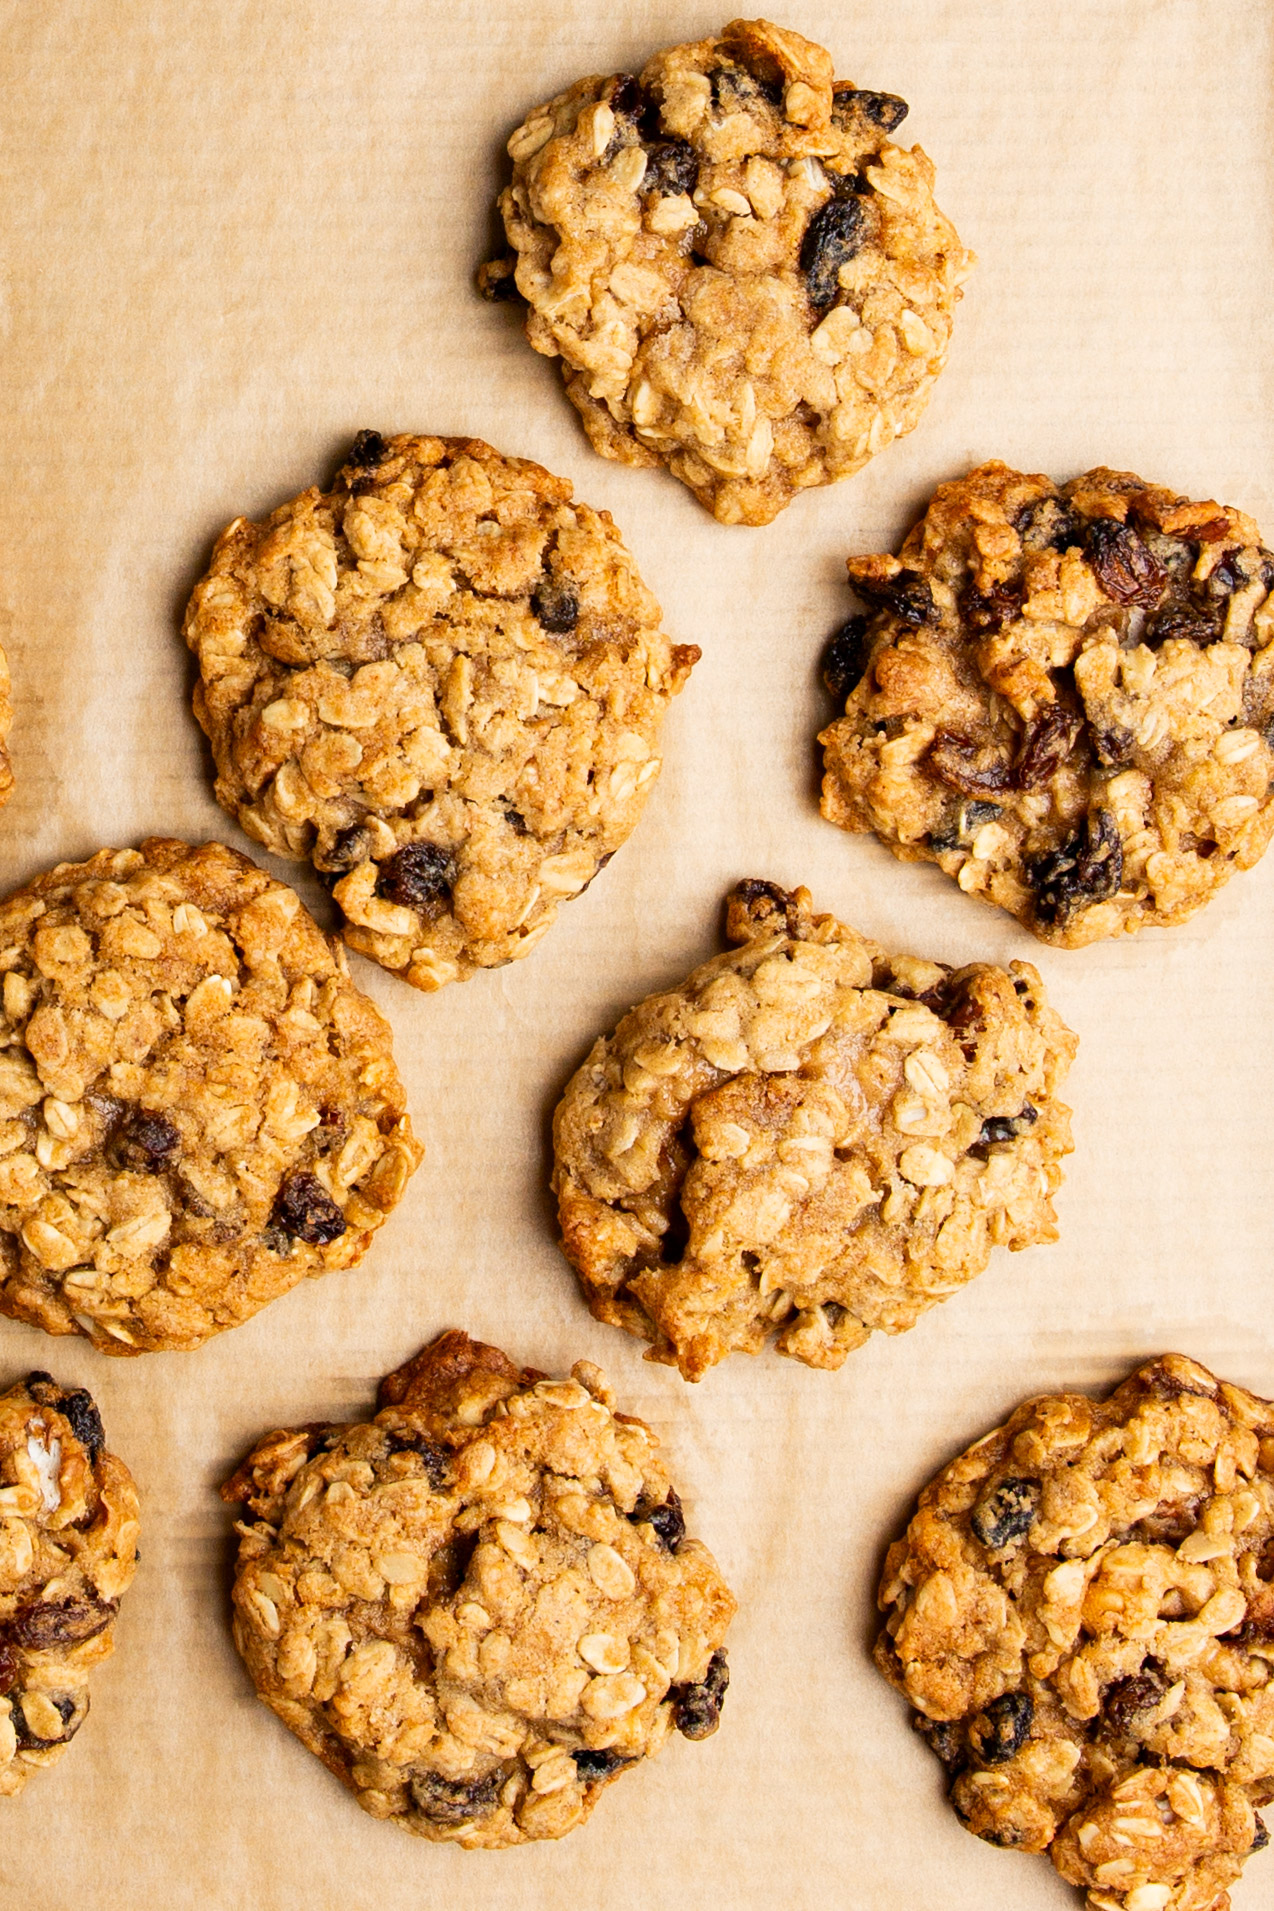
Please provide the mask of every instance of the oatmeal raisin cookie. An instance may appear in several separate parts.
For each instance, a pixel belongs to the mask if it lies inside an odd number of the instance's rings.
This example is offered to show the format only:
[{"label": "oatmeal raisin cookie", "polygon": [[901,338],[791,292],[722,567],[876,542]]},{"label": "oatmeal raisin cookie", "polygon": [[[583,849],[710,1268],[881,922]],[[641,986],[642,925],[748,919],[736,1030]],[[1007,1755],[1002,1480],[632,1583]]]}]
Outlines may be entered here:
[{"label": "oatmeal raisin cookie", "polygon": [[489,1849],[562,1836],[584,1821],[606,1785],[657,1751],[674,1726],[694,1741],[716,1730],[728,1677],[723,1640],[736,1605],[705,1546],[686,1535],[681,1506],[649,1429],[617,1410],[600,1370],[581,1361],[568,1379],[548,1379],[451,1330],[381,1383],[378,1414],[367,1424],[304,1427],[267,1435],[221,1492],[229,1503],[246,1502],[234,1588],[235,1638],[259,1695],[375,1816],[431,1840]]},{"label": "oatmeal raisin cookie", "polygon": [[1096,469],[1060,487],[993,461],[939,490],[898,554],[849,560],[850,583],[872,613],[851,618],[829,648],[824,675],[846,713],[824,731],[823,814],[848,831],[874,831],[899,859],[935,862],[967,892],[1005,908],[1043,941],[1071,948],[1148,925],[1185,922],[1230,876],[1260,859],[1274,830],[1274,561],[1253,521],[1234,508],[1187,500],[1127,473]]},{"label": "oatmeal raisin cookie", "polygon": [[0,1797],[19,1793],[33,1772],[57,1763],[89,1712],[89,1672],[113,1651],[113,1626],[120,1598],[134,1577],[139,1529],[137,1494],[128,1468],[105,1448],[100,1414],[86,1389],[61,1389],[47,1373],[36,1371],[0,1395]]},{"label": "oatmeal raisin cookie", "polygon": [[985,1268],[993,1244],[1017,1249],[1057,1238],[1051,1198],[1061,1181],[1060,1158],[1071,1150],[1069,1111],[1055,1096],[1077,1047],[1029,964],[956,969],[912,957],[893,957],[829,915],[813,915],[809,894],[752,880],[728,898],[727,934],[739,946],[696,970],[682,986],[647,999],[595,1046],[568,1086],[554,1118],[555,1177],[563,1242],[595,1315],[652,1343],[649,1355],[695,1380],[730,1351],[757,1352],[773,1334],[778,1350],[816,1367],[835,1368],[876,1329],[897,1334]]},{"label": "oatmeal raisin cookie", "polygon": [[908,112],[902,99],[834,80],[831,57],[822,48],[766,21],[736,20],[716,37],[658,52],[639,75],[586,78],[530,113],[507,142],[514,176],[498,202],[513,255],[484,267],[479,281],[490,297],[519,294],[528,302],[527,335],[536,351],[561,358],[565,385],[597,452],[632,465],[665,464],[722,523],[769,523],[799,490],[845,478],[916,424],[947,355],[955,303],[973,261],[932,199],[933,166],[918,146],[906,151],[888,139]]},{"label": "oatmeal raisin cookie", "polygon": [[1091,1911],[1228,1911],[1228,1887],[1269,1839],[1255,1809],[1274,1801],[1274,1407],[1177,1355],[1167,1355],[1138,1370],[1103,1402],[1073,1393],[1030,1399],[926,1486],[905,1536],[890,1548],[879,1596],[888,1618],[875,1652],[878,1666],[916,1709],[915,1724],[948,1770],[953,1807],[968,1828],[994,1845],[1049,1854],[1062,1877],[1085,1890]]},{"label": "oatmeal raisin cookie", "polygon": [[480,441],[362,433],[329,494],[312,487],[259,525],[238,518],[223,534],[185,613],[185,637],[200,662],[194,710],[214,749],[217,799],[254,839],[279,855],[312,860],[341,905],[348,944],[426,991],[527,954],[632,832],[659,770],[658,730],[700,651],[673,644],[608,514],[572,501],[570,484],[528,461],[504,457]]},{"label": "oatmeal raisin cookie", "polygon": [[150,839],[139,850],[103,850],[86,863],[59,865],[0,904],[0,1312],[59,1334],[79,1333],[110,1355],[192,1347],[247,1318],[305,1278],[359,1262],[419,1161],[385,1020],[348,977],[343,950],[324,936],[293,891],[223,845]]}]

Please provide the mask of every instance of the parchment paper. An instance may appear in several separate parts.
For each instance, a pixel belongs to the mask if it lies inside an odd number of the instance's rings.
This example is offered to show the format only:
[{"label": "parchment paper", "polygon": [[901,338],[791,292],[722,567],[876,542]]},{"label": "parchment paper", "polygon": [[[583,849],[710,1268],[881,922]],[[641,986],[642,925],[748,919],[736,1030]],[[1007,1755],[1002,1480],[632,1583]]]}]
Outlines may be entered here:
[{"label": "parchment paper", "polygon": [[[1108,1387],[1144,1356],[1176,1347],[1264,1394],[1274,1393],[1270,1289],[1274,856],[1184,928],[1070,954],[1046,949],[926,867],[909,869],[819,820],[813,735],[827,711],[815,668],[825,637],[847,613],[843,557],[895,546],[935,483],[990,455],[1063,478],[1100,461],[1245,508],[1274,533],[1271,14],[1264,0],[793,0],[779,18],[833,49],[839,75],[910,100],[905,128],[937,161],[940,203],[978,254],[947,369],[920,429],[851,482],[804,497],[764,531],[718,527],[672,479],[600,461],[511,313],[473,295],[505,138],[527,108],[584,72],[637,69],[654,48],[719,28],[726,5],[513,0],[11,0],[0,24],[5,142],[0,595],[17,701],[15,797],[0,817],[0,885],[151,831],[248,844],[214,805],[176,623],[220,527],[325,480],[359,427],[474,433],[572,476],[580,496],[612,510],[677,636],[705,652],[666,729],[666,768],[637,836],[527,962],[426,998],[354,957],[354,972],[390,1016],[428,1160],[361,1269],[311,1284],[197,1353],[122,1361],[0,1321],[0,1381],[38,1365],[92,1389],[143,1493],[142,1563],[82,1735],[61,1765],[0,1806],[0,1904],[15,1911],[378,1911],[382,1909],[678,1911],[689,1905],[1041,1911],[1079,1903],[1043,1859],[999,1853],[964,1834],[942,1799],[939,1771],[867,1659],[881,1553],[930,1473],[1034,1390]],[[379,1375],[454,1323],[549,1371],[594,1358],[666,1440],[694,1528],[712,1545],[740,1600],[724,1727],[704,1746],[681,1742],[613,1788],[569,1841],[493,1855],[430,1846],[370,1820],[254,1697],[228,1638],[229,1522],[212,1489],[262,1429],[367,1410]],[[587,1314],[557,1247],[547,1192],[546,1122],[567,1075],[624,1008],[715,951],[722,892],[744,874],[795,884],[887,945],[947,960],[1033,958],[1083,1043],[1070,1083],[1077,1145],[1060,1199],[1061,1243],[1008,1258],[898,1341],[877,1338],[829,1377],[774,1357],[731,1360],[693,1390]],[[1235,1911],[1274,1903],[1274,1857],[1255,1859]],[[318,912],[326,903],[310,872],[277,864]]]}]

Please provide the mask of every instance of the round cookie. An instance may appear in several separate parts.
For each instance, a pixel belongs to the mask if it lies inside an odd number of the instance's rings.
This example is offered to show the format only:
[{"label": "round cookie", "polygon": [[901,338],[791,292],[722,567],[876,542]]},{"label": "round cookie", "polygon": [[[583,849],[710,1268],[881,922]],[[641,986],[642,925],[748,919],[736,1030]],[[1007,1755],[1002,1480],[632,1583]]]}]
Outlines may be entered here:
[{"label": "round cookie", "polygon": [[924,1490],[905,1536],[889,1550],[879,1598],[888,1619],[875,1651],[878,1667],[917,1709],[914,1723],[948,1770],[953,1807],[968,1828],[994,1845],[1049,1854],[1063,1878],[1087,1891],[1092,1911],[1228,1911],[1228,1887],[1269,1837],[1254,1810],[1274,1799],[1274,1407],[1178,1355],[1166,1355],[1135,1372],[1104,1402],[1073,1393],[1032,1399],[950,1465]]},{"label": "round cookie", "polygon": [[657,1751],[674,1726],[693,1740],[715,1731],[729,1677],[722,1642],[736,1605],[705,1546],[686,1535],[681,1507],[648,1427],[617,1410],[599,1369],[580,1361],[566,1380],[521,1370],[499,1351],[451,1330],[382,1382],[376,1418],[366,1424],[303,1427],[268,1435],[221,1490],[227,1502],[247,1502],[234,1584],[235,1638],[259,1695],[353,1793],[365,1811],[431,1840],[489,1849],[562,1836],[585,1820],[605,1785]]},{"label": "round cookie", "polygon": [[947,355],[955,303],[974,260],[932,199],[933,166],[918,146],[907,152],[887,139],[909,110],[902,99],[835,81],[827,51],[769,22],[737,20],[716,37],[660,52],[639,75],[585,78],[528,115],[507,143],[514,176],[498,202],[513,255],[483,267],[479,282],[489,297],[521,295],[528,303],[527,336],[536,351],[561,358],[566,389],[597,452],[627,464],[667,466],[722,523],[770,523],[798,491],[848,476],[916,424]]},{"label": "round cookie", "polygon": [[200,664],[194,711],[213,745],[217,799],[254,839],[280,855],[310,860],[333,886],[349,944],[425,991],[526,955],[631,833],[659,770],[658,732],[670,698],[681,689],[700,651],[673,644],[608,514],[571,501],[571,485],[528,461],[504,457],[481,441],[362,433],[329,494],[312,488],[257,525],[238,518],[218,540],[211,567],[190,598],[183,631]]},{"label": "round cookie", "polygon": [[1191,917],[1230,876],[1260,859],[1274,830],[1274,599],[1274,561],[1254,523],[1236,509],[1189,501],[1127,473],[1098,468],[1062,486],[993,461],[940,488],[898,553],[849,560],[850,583],[872,613],[851,618],[829,647],[824,676],[846,713],[824,731],[823,815],[849,831],[873,831],[902,860],[935,862],[967,892],[1008,910],[1043,941],[1066,947]]},{"label": "round cookie", "polygon": [[243,1321],[306,1277],[358,1263],[419,1162],[385,1020],[349,979],[342,949],[323,935],[294,892],[227,847],[151,838],[139,850],[104,850],[85,863],[60,865],[0,902],[0,1312],[59,1334],[79,1333],[110,1355],[190,1348]]},{"label": "round cookie", "polygon": [[1055,1096],[1077,1047],[1027,963],[958,969],[914,957],[893,957],[829,915],[813,915],[809,894],[755,881],[739,885],[727,901],[727,936],[740,946],[697,969],[680,987],[648,998],[599,1041],[567,1087],[554,1119],[554,1181],[564,1245],[595,1315],[653,1343],[647,1357],[674,1365],[691,1381],[732,1351],[758,1353],[772,1335],[778,1350],[815,1367],[835,1368],[876,1329],[897,1334],[985,1268],[993,1244],[1018,1249],[1057,1238],[1052,1201],[1070,1145],[1069,1111]]},{"label": "round cookie", "polygon": [[61,1389],[46,1372],[33,1372],[0,1395],[0,1797],[19,1793],[33,1772],[56,1764],[88,1715],[90,1670],[113,1652],[113,1625],[120,1598],[135,1576],[139,1525],[136,1487],[125,1464],[105,1450],[101,1419],[88,1391]]}]

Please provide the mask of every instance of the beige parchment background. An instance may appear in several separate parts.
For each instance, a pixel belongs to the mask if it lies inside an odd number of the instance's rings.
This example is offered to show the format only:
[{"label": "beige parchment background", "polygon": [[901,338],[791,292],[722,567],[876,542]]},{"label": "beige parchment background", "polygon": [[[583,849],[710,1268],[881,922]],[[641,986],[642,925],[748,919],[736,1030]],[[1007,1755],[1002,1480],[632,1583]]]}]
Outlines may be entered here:
[{"label": "beige parchment background", "polygon": [[[352,957],[355,974],[390,1016],[428,1160],[362,1269],[310,1285],[196,1354],[121,1361],[0,1321],[0,1381],[38,1365],[93,1389],[144,1496],[143,1560],[83,1734],[60,1767],[0,1807],[0,1905],[7,1911],[496,1911],[677,1911],[696,1903],[825,1911],[1056,1911],[1078,1902],[1042,1859],[999,1853],[964,1834],[942,1801],[938,1770],[867,1659],[880,1554],[928,1475],[1033,1390],[1107,1387],[1143,1356],[1178,1347],[1261,1393],[1274,1392],[1271,1312],[1274,858],[1183,929],[1073,953],[1039,949],[1013,923],[817,817],[813,734],[826,713],[815,661],[845,613],[844,555],[894,547],[934,483],[989,455],[1064,477],[1099,461],[1244,507],[1274,533],[1270,89],[1274,20],[1266,0],[797,0],[779,17],[833,49],[839,74],[911,100],[905,128],[937,161],[940,202],[979,253],[945,375],[921,428],[853,481],[803,498],[767,530],[720,528],[670,479],[601,462],[511,314],[473,296],[504,139],[528,107],[584,72],[635,69],[655,47],[717,29],[726,9],[673,0],[10,0],[0,19],[4,183],[0,229],[0,604],[15,681],[17,794],[0,818],[0,885],[152,831],[247,844],[213,804],[176,622],[219,528],[325,479],[360,426],[476,434],[572,476],[582,497],[612,510],[677,636],[705,652],[666,729],[666,768],[637,836],[529,961],[426,998]],[[740,1597],[724,1728],[621,1781],[570,1841],[491,1856],[430,1846],[370,1821],[253,1697],[227,1635],[228,1522],[212,1488],[261,1429],[366,1409],[378,1375],[454,1323],[547,1370],[595,1358],[668,1443],[688,1509]],[[1071,1081],[1076,1137],[1056,1246],[1008,1258],[899,1341],[874,1340],[833,1377],[774,1358],[730,1361],[693,1390],[587,1315],[556,1245],[546,1192],[546,1121],[566,1076],[625,1007],[714,951],[722,892],[743,874],[796,884],[885,944],[948,960],[1034,958],[1083,1044]],[[1236,1911],[1274,1903],[1272,1855],[1235,1892]],[[317,883],[280,865],[319,911]]]}]

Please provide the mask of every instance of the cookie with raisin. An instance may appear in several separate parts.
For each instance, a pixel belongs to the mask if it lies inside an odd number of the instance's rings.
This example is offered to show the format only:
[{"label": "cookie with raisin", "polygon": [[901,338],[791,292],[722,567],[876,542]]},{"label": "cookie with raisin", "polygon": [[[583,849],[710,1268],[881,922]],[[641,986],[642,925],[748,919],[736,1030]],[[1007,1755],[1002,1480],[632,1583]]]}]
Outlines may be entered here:
[{"label": "cookie with raisin", "polygon": [[5,951],[0,1013],[0,1313],[59,1334],[79,1334],[110,1355],[189,1349],[249,1317],[306,1278],[358,1263],[420,1160],[385,1020],[350,979],[343,949],[324,935],[294,892],[229,847],[150,838],[137,850],[103,850],[85,863],[60,865],[0,902],[0,945]]},{"label": "cookie with raisin", "polygon": [[955,304],[974,260],[933,200],[934,168],[919,146],[906,150],[889,139],[909,111],[903,99],[836,80],[831,55],[798,34],[766,21],[735,20],[720,35],[657,52],[639,73],[585,78],[529,113],[507,142],[514,173],[498,202],[511,252],[478,275],[487,295],[525,300],[527,338],[536,351],[559,359],[566,389],[597,452],[630,465],[665,465],[722,523],[767,524],[802,490],[846,478],[917,423],[947,356]]},{"label": "cookie with raisin", "polygon": [[934,862],[967,893],[1007,910],[1042,940],[1064,948],[1188,919],[1237,871],[1256,864],[1274,833],[1274,560],[1253,520],[1231,507],[1189,500],[1130,474],[1099,468],[1060,486],[993,461],[940,488],[898,552],[849,560],[850,585],[868,609],[850,618],[828,648],[824,677],[844,713],[824,730],[823,815],[849,831],[873,831],[900,860]]},{"label": "cookie with raisin", "polygon": [[45,1372],[35,1371],[0,1394],[0,1797],[17,1795],[34,1773],[58,1763],[88,1715],[90,1670],[112,1654],[114,1625],[120,1600],[136,1573],[139,1499],[127,1466],[106,1449],[100,1414],[88,1390],[62,1388]]},{"label": "cookie with raisin", "polygon": [[184,634],[200,665],[194,710],[213,747],[217,799],[253,839],[281,856],[311,861],[333,890],[348,944],[426,992],[529,954],[554,922],[561,904],[581,893],[633,830],[661,766],[657,743],[664,713],[700,655],[696,646],[675,646],[609,515],[572,499],[570,483],[478,441],[362,432],[329,492],[311,488],[257,525],[238,518],[224,533],[186,611]]},{"label": "cookie with raisin", "polygon": [[1092,1911],[1228,1911],[1228,1888],[1269,1839],[1258,1811],[1274,1799],[1274,1405],[1215,1377],[1193,1360],[1169,1354],[1138,1369],[1104,1401],[1071,1392],[1030,1399],[929,1483],[903,1537],[890,1548],[878,1598],[887,1619],[876,1648],[877,1666],[914,1708],[913,1723],[947,1768],[952,1806],[967,1828],[996,1847],[1048,1854],[1062,1877],[1085,1892]]},{"label": "cookie with raisin", "polygon": [[652,1432],[617,1408],[600,1369],[580,1361],[569,1378],[548,1378],[453,1329],[381,1382],[377,1413],[364,1423],[306,1427],[268,1434],[221,1490],[228,1503],[244,1506],[233,1594],[235,1639],[259,1696],[352,1792],[367,1813],[432,1841],[488,1850],[563,1836],[585,1820],[605,1788],[655,1754],[674,1730],[697,1742],[716,1731],[729,1676],[723,1640],[736,1605],[705,1545],[687,1534],[685,1516]]},{"label": "cookie with raisin", "polygon": [[874,1331],[899,1333],[986,1267],[993,1245],[1019,1249],[1057,1238],[1052,1201],[1070,1145],[1069,1110],[1056,1096],[1077,1047],[1030,964],[972,964],[958,970],[916,957],[893,956],[829,915],[815,915],[808,892],[749,880],[727,899],[729,950],[632,1010],[593,1050],[568,1085],[554,1117],[554,1179],[563,1244],[595,1316],[651,1342],[649,1355],[695,1380],[729,1353],[776,1349],[814,1367],[835,1368]]}]

